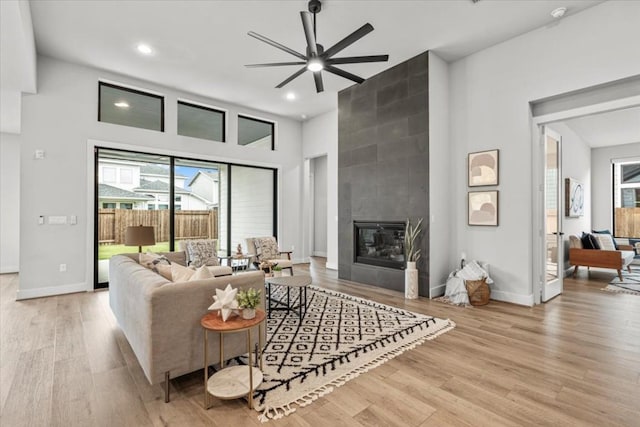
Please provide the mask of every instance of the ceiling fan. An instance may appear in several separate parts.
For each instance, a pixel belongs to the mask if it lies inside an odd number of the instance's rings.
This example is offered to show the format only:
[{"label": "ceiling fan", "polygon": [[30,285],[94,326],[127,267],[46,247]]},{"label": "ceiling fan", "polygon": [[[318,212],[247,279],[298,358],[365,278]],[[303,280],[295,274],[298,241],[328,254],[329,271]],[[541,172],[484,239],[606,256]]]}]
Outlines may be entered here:
[{"label": "ceiling fan", "polygon": [[304,66],[275,87],[281,88],[308,70],[313,73],[317,93],[323,92],[324,88],[321,71],[323,70],[361,84],[365,79],[336,67],[334,65],[345,64],[375,62],[383,62],[388,61],[388,55],[380,55],[334,58],[336,54],[357,41],[373,30],[373,26],[367,23],[328,49],[317,43],[316,36],[316,14],[321,11],[321,2],[317,0],[310,0],[308,4],[309,12],[301,11],[300,13],[307,44],[306,55],[300,53],[255,32],[249,30],[248,35],[286,52],[300,59],[301,61],[257,64],[250,64],[245,66],[250,68],[259,67],[268,67],[302,65]]}]

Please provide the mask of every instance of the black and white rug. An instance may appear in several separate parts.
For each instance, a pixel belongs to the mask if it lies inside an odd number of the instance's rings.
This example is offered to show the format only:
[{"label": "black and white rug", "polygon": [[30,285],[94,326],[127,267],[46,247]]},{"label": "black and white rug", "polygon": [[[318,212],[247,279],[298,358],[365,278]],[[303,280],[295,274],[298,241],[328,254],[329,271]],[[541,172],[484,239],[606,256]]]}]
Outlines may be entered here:
[{"label": "black and white rug", "polygon": [[610,281],[608,286],[603,289],[610,292],[623,293],[630,294],[640,296],[640,271],[634,269],[631,273],[622,271],[623,278],[622,282],[617,276],[612,280]]},{"label": "black and white rug", "polygon": [[307,291],[307,313],[301,323],[297,314],[274,310],[267,322],[267,344],[264,353],[264,381],[255,392],[255,409],[261,412],[259,419],[263,421],[280,418],[294,412],[297,406],[305,406],[339,386],[365,372],[382,364],[400,354],[456,327],[453,322],[392,307],[337,292],[310,286]]}]

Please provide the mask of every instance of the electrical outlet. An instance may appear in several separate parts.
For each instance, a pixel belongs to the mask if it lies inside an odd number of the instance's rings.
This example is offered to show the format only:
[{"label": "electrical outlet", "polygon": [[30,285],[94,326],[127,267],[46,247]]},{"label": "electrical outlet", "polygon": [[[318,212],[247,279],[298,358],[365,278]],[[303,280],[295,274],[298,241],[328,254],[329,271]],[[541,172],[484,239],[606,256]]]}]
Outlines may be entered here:
[{"label": "electrical outlet", "polygon": [[67,270],[67,265],[65,264],[60,264],[59,267],[59,271],[62,272],[66,272]]}]

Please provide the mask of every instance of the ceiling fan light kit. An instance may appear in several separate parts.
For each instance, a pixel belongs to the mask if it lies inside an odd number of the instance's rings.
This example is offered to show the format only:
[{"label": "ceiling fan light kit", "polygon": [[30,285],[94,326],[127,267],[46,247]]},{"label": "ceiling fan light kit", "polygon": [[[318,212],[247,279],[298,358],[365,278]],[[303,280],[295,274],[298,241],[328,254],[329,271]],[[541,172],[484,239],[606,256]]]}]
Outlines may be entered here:
[{"label": "ceiling fan light kit", "polygon": [[338,42],[330,48],[325,50],[322,45],[318,44],[316,38],[316,14],[321,11],[321,2],[317,0],[311,0],[308,4],[309,13],[301,10],[300,14],[307,44],[305,55],[257,33],[249,30],[248,35],[297,57],[299,61],[273,63],[255,64],[245,65],[250,68],[300,65],[304,66],[275,87],[281,88],[308,70],[312,71],[317,93],[323,92],[324,86],[321,71],[325,71],[360,84],[364,79],[334,66],[334,65],[373,62],[388,62],[388,55],[377,55],[334,58],[335,55],[363,37],[374,29],[372,25],[367,23]]}]

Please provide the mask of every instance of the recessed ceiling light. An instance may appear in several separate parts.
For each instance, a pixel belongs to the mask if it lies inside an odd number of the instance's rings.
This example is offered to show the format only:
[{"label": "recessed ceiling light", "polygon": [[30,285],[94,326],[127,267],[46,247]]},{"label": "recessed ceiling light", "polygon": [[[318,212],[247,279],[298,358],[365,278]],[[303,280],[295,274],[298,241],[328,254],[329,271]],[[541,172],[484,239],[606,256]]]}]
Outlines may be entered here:
[{"label": "recessed ceiling light", "polygon": [[301,117],[303,120],[307,119],[307,115],[303,114],[302,113]]},{"label": "recessed ceiling light", "polygon": [[286,95],[286,99],[289,100],[295,100],[296,98],[296,97],[295,93],[291,92],[288,92]]},{"label": "recessed ceiling light", "polygon": [[129,108],[129,104],[127,102],[123,101],[119,101],[119,102],[114,103],[115,106],[119,108]]},{"label": "recessed ceiling light", "polygon": [[141,43],[137,45],[137,51],[145,55],[150,55],[153,53],[153,49],[148,45],[143,43]]},{"label": "recessed ceiling light", "polygon": [[564,16],[567,10],[567,8],[565,7],[560,7],[555,9],[550,13],[552,17],[558,19]]}]

